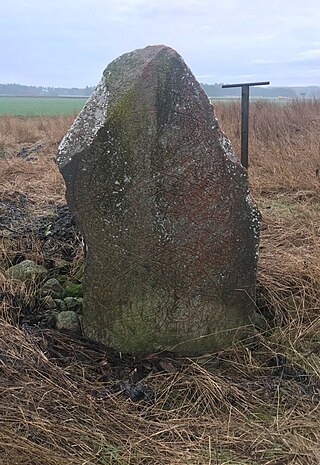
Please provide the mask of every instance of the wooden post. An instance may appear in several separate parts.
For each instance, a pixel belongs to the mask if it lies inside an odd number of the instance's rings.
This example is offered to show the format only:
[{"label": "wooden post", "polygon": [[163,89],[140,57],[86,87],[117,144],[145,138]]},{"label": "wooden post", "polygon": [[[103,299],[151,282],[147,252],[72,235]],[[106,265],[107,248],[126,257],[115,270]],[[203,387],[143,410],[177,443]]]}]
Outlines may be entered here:
[{"label": "wooden post", "polygon": [[249,129],[249,86],[265,85],[269,85],[271,83],[266,81],[264,82],[246,83],[236,84],[232,84],[222,85],[222,88],[226,88],[241,87],[241,164],[248,170],[248,151]]}]

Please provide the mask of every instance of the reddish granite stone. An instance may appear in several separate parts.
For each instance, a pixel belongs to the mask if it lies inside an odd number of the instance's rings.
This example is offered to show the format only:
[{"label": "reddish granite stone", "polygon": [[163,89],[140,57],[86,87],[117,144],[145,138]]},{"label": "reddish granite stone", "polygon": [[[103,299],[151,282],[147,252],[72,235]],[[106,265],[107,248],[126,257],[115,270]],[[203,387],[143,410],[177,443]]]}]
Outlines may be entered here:
[{"label": "reddish granite stone", "polygon": [[163,46],[151,46],[121,56],[109,65],[94,93],[60,145],[57,160],[66,182],[68,203],[85,238],[87,251],[85,263],[83,325],[86,336],[111,346],[117,350],[144,353],[166,348],[182,353],[194,354],[225,346],[244,334],[243,328],[248,326],[254,314],[254,308],[259,228],[259,214],[249,195],[246,170],[236,160],[229,142],[219,127],[208,98],[180,56],[173,49]]}]

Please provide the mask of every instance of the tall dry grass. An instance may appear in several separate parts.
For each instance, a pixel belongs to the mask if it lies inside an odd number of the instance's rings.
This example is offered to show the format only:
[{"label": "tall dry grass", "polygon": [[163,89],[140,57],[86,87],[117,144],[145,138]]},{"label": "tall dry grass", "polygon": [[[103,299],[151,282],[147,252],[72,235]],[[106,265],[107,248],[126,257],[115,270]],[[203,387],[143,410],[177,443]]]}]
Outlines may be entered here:
[{"label": "tall dry grass", "polygon": [[[317,465],[320,461],[320,367],[320,227],[319,182],[316,171],[319,167],[320,101],[296,101],[283,107],[265,102],[257,102],[250,105],[250,158],[249,175],[252,193],[262,213],[262,225],[258,277],[257,306],[264,319],[254,339],[226,350],[195,359],[163,359],[161,369],[152,369],[144,381],[157,397],[154,403],[141,402],[135,403],[119,394],[109,394],[106,390],[110,383],[101,381],[99,375],[112,366],[113,358],[100,347],[48,329],[16,327],[5,318],[0,319],[0,462],[6,465],[80,464],[101,465],[171,464],[192,465]],[[0,139],[8,149],[6,157],[0,160],[0,180],[3,197],[15,196],[17,191],[30,197],[33,203],[30,215],[64,199],[64,185],[53,159],[58,141],[66,131],[71,121],[66,118],[7,118],[0,119]],[[239,154],[239,106],[234,103],[214,105],[221,124]],[[19,302],[27,303],[30,298],[30,289],[16,288],[3,277],[2,294],[7,315],[19,310]],[[46,146],[24,158],[16,157],[21,148],[41,142]],[[131,360],[131,368],[152,365],[152,360]],[[35,247],[35,258],[41,256]]]},{"label": "tall dry grass", "polygon": [[2,193],[20,192],[26,194],[35,203],[35,207],[44,208],[49,202],[60,202],[64,200],[64,184],[61,176],[55,164],[55,156],[57,145],[72,123],[74,116],[47,117],[24,117],[4,116],[0,117],[0,146],[4,152],[0,161],[0,187]]},{"label": "tall dry grass", "polygon": [[[315,333],[319,328],[320,252],[320,185],[319,170],[320,164],[320,100],[296,100],[283,106],[263,101],[251,103],[250,108],[249,167],[249,177],[252,193],[262,213],[262,223],[259,268],[259,305],[268,312],[271,307],[280,324],[286,322],[293,331],[299,327],[298,322],[302,319],[316,320]],[[240,103],[235,102],[228,104],[216,104],[215,109],[221,126],[231,140],[236,152],[240,157]]]},{"label": "tall dry grass", "polygon": [[56,142],[61,139],[67,129],[71,124],[75,117],[75,115],[66,115],[68,116],[50,117],[43,116],[37,117],[0,116],[0,145],[15,148],[21,144],[29,144],[40,143],[43,141],[46,143]]},{"label": "tall dry grass", "polygon": [[[316,174],[320,166],[320,100],[295,100],[284,105],[280,105],[264,101],[252,102],[250,106],[250,127],[249,150],[250,177],[253,190],[258,194],[268,194],[281,191],[285,192],[314,190],[319,194],[319,179]],[[220,124],[232,142],[236,153],[240,154],[240,103],[234,102],[228,104],[220,103],[214,105]]]}]

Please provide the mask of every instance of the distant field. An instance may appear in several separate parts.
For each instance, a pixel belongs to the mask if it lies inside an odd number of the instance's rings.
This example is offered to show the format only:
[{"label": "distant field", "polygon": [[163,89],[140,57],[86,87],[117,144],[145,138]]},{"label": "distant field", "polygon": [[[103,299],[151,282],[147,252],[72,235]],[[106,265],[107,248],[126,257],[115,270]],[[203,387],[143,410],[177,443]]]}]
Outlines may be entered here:
[{"label": "distant field", "polygon": [[[50,116],[69,115],[75,113],[79,113],[83,107],[88,97],[14,97],[0,96],[0,116],[10,115],[15,116]],[[239,102],[241,98],[231,98],[225,97],[219,98],[211,97],[209,98],[212,103],[222,102],[225,103]],[[254,100],[262,100],[275,103],[282,105],[289,103],[291,99],[251,99]]]},{"label": "distant field", "polygon": [[77,98],[57,97],[8,97],[4,96],[0,98],[0,116],[8,115],[25,116],[43,116],[66,115],[79,112],[83,107],[87,99],[82,97]]},{"label": "distant field", "polygon": [[[265,102],[274,103],[278,105],[284,105],[288,104],[294,100],[294,99],[290,98],[280,97],[275,98],[263,97],[250,97],[250,102]],[[240,96],[238,97],[209,97],[210,102],[214,104],[219,102],[226,103],[240,102],[241,100]]]}]

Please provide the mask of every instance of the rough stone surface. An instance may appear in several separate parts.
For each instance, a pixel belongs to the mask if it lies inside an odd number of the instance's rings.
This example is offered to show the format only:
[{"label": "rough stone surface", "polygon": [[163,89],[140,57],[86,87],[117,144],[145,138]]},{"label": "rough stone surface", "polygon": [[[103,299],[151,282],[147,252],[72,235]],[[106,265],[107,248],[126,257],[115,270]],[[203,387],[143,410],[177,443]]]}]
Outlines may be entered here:
[{"label": "rough stone surface", "polygon": [[46,295],[42,300],[41,305],[42,303],[42,307],[46,310],[53,310],[56,308],[56,304],[52,296],[48,295]]},{"label": "rough stone surface", "polygon": [[17,279],[22,281],[39,280],[45,279],[48,274],[48,270],[44,267],[35,263],[34,261],[30,260],[25,260],[13,266],[6,270],[5,274],[7,278]]},{"label": "rough stone surface", "polygon": [[67,310],[69,311],[63,311],[57,314],[56,317],[55,328],[59,330],[64,330],[77,335],[81,334],[81,330],[80,321],[78,316],[76,312]]},{"label": "rough stone surface", "polygon": [[46,281],[43,285],[41,289],[41,295],[44,296],[51,296],[55,299],[62,299],[64,296],[64,288],[56,278],[50,278],[50,279]]},{"label": "rough stone surface", "polygon": [[60,145],[56,159],[67,185],[67,200],[86,242],[86,259],[84,275],[84,293],[83,326],[85,337],[108,344],[117,350],[144,353],[166,348],[189,355],[228,345],[243,333],[239,328],[250,324],[254,309],[259,227],[259,214],[249,195],[246,170],[236,161],[229,141],[221,131],[206,95],[180,56],[173,49],[163,46],[151,46],[121,56],[107,67],[98,86]]},{"label": "rough stone surface", "polygon": [[56,308],[59,312],[62,312],[67,310],[67,306],[65,302],[61,299],[54,299],[54,303]]},{"label": "rough stone surface", "polygon": [[80,312],[82,311],[83,299],[78,297],[65,297],[64,301],[68,310],[71,310],[76,312]]}]

